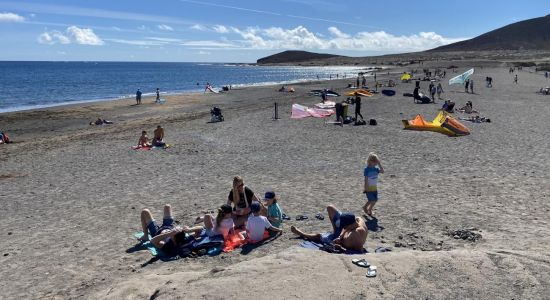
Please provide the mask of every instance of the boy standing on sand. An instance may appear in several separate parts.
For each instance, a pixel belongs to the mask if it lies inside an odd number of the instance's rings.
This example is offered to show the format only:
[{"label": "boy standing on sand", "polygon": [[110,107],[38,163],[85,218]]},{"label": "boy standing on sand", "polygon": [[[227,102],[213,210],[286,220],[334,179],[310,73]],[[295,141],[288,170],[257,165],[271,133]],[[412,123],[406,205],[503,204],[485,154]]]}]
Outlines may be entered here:
[{"label": "boy standing on sand", "polygon": [[364,171],[364,178],[365,176],[364,184],[364,188],[363,193],[365,193],[367,198],[367,203],[363,207],[364,212],[368,215],[372,217],[372,211],[375,205],[378,200],[377,185],[377,179],[379,173],[384,173],[384,170],[377,155],[371,152],[367,159],[367,165]]}]

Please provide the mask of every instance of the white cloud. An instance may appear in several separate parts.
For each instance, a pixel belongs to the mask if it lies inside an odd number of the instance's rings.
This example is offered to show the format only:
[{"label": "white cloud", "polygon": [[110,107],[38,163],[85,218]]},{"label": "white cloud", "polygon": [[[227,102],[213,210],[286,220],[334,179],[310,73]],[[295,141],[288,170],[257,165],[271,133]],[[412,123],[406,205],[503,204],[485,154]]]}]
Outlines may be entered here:
[{"label": "white cloud", "polygon": [[0,22],[21,22],[25,21],[25,18],[19,15],[14,13],[13,13],[4,12],[0,13]]},{"label": "white cloud", "polygon": [[32,13],[31,13],[28,15],[32,18],[36,17],[36,14]]},{"label": "white cloud", "polygon": [[145,39],[167,43],[178,43],[182,42],[182,40],[173,38],[155,37],[148,37]]},{"label": "white cloud", "polygon": [[339,30],[338,28],[334,27],[329,27],[328,30],[331,34],[337,38],[350,38],[350,35],[344,33]]},{"label": "white cloud", "polygon": [[88,45],[103,45],[104,43],[93,31],[92,29],[88,28],[80,28],[75,26],[71,26],[67,28],[67,32],[69,36],[70,36],[74,39],[77,44]]},{"label": "white cloud", "polygon": [[159,24],[161,25],[157,25],[157,28],[164,31],[174,31],[174,29],[170,26],[163,24]]},{"label": "white cloud", "polygon": [[117,43],[130,45],[145,46],[158,46],[166,44],[167,43],[159,41],[139,40],[134,40],[116,39],[106,39],[106,41],[111,42]]},{"label": "white cloud", "polygon": [[240,46],[233,44],[229,42],[224,42],[208,40],[204,40],[202,41],[188,41],[180,43],[180,45],[184,46],[197,47],[207,47],[214,48],[212,47],[229,48],[235,48]]},{"label": "white cloud", "polygon": [[221,25],[215,25],[213,28],[214,31],[218,33],[228,33],[229,31],[225,26]]},{"label": "white cloud", "polygon": [[369,32],[359,32],[354,35],[347,34],[334,27],[329,27],[328,30],[331,36],[327,37],[313,33],[303,26],[299,26],[292,29],[285,29],[278,27],[263,28],[251,27],[242,30],[231,26],[232,31],[240,35],[243,39],[240,46],[253,49],[285,49],[326,50],[371,51],[396,52],[419,51],[430,49],[439,46],[463,40],[463,38],[446,38],[434,32],[422,32],[405,36],[396,36],[383,31]]},{"label": "white cloud", "polygon": [[206,31],[208,30],[205,26],[198,24],[196,24],[190,27],[190,29],[192,29],[200,31]]},{"label": "white cloud", "polygon": [[38,36],[37,41],[42,44],[47,44],[51,45],[56,44],[69,44],[73,42],[78,44],[85,45],[103,45],[104,43],[93,31],[92,29],[86,28],[80,28],[75,26],[71,26],[66,29],[65,33],[56,30],[52,31],[47,31],[43,33]]},{"label": "white cloud", "polygon": [[197,54],[202,55],[210,55],[211,53],[212,52],[204,51],[200,50],[202,51],[198,51]]},{"label": "white cloud", "polygon": [[39,43],[43,44],[47,44],[51,45],[59,43],[60,44],[68,44],[71,42],[68,37],[67,37],[62,33],[58,31],[52,31],[48,32],[45,32],[39,35],[38,40]]}]

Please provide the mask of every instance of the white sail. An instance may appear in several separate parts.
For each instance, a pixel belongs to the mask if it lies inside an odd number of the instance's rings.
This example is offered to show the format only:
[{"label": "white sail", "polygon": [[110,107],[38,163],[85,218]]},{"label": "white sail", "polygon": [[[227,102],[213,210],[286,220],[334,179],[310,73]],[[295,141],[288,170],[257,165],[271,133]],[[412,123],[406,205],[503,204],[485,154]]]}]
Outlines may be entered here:
[{"label": "white sail", "polygon": [[458,84],[462,85],[473,73],[474,75],[474,68],[471,69],[463,73],[462,74],[450,79],[449,81],[449,85]]}]

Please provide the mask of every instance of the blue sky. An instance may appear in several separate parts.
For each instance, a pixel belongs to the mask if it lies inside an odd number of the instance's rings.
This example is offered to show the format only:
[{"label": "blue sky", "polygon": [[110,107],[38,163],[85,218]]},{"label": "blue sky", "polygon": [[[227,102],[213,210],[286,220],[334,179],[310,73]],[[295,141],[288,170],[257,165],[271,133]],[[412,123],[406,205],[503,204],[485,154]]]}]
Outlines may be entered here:
[{"label": "blue sky", "polygon": [[544,16],[550,13],[550,7],[547,0],[519,1],[483,1],[479,0],[447,1],[387,1],[273,0],[269,1],[229,0],[163,0],[151,1],[141,0],[79,1],[57,0],[45,1],[0,1],[0,60],[44,60],[67,61],[73,60],[102,61],[183,61],[206,62],[252,62],[261,57],[290,49],[358,56],[420,51],[472,37],[517,21]]}]

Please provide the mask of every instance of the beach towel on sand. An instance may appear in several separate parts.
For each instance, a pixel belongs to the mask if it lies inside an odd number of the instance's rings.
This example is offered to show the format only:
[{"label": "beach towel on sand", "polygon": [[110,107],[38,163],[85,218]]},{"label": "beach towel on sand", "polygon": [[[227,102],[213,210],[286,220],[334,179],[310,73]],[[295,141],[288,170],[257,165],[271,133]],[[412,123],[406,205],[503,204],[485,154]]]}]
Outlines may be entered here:
[{"label": "beach towel on sand", "polygon": [[132,149],[135,150],[149,151],[149,150],[166,149],[171,147],[171,145],[169,144],[165,144],[165,146],[164,147],[152,146],[140,147],[142,146],[132,146]]},{"label": "beach towel on sand", "polygon": [[[302,241],[299,245],[304,248],[308,249],[317,250],[321,250],[331,253],[335,253],[333,252],[326,251],[327,250],[326,245],[325,245],[321,243],[317,243],[310,241]],[[342,254],[351,255],[368,253],[368,251],[364,249],[363,250],[365,251],[350,250],[346,249]]]},{"label": "beach towel on sand", "polygon": [[[180,254],[176,256],[170,256],[165,253],[153,245],[150,241],[151,240],[141,243],[139,247],[144,250],[148,250],[153,256],[157,257],[163,261],[167,261],[174,260],[191,255],[195,251],[206,249],[206,253],[211,256],[216,255],[220,253],[223,247],[223,237],[222,235],[210,237],[206,235],[202,235],[197,239],[193,238],[193,242],[189,243],[184,247],[180,248]],[[139,238],[143,237],[143,232],[135,232],[134,237]],[[148,239],[153,239],[150,235]]]}]

